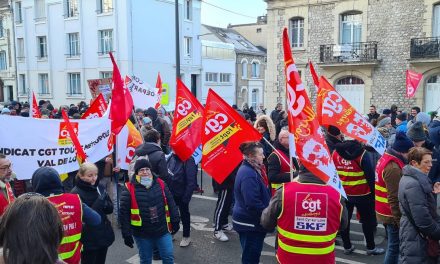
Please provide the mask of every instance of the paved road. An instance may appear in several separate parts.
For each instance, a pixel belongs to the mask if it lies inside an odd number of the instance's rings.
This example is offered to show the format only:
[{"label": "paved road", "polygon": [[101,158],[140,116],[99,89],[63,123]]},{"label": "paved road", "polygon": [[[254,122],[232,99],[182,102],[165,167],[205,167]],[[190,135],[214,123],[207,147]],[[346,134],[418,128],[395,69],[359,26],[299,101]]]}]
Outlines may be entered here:
[{"label": "paved road", "polygon": [[[222,263],[240,263],[240,258],[241,250],[237,233],[233,232],[229,233],[230,242],[221,242],[213,238],[212,217],[214,210],[216,201],[216,197],[212,190],[210,177],[203,175],[203,185],[205,192],[203,195],[194,195],[190,205],[190,211],[192,215],[191,222],[191,234],[192,244],[186,248],[180,248],[179,243],[183,232],[179,232],[175,237],[174,248],[175,264]],[[352,222],[351,234],[353,243],[357,249],[352,255],[347,256],[342,253],[342,248],[339,237],[336,249],[336,263],[358,264],[367,263],[383,263],[383,256],[367,256],[362,234],[361,227],[357,220],[353,219]],[[107,263],[114,264],[121,264],[125,263],[138,264],[139,260],[137,248],[131,249],[125,246],[121,237],[120,230],[116,229],[116,240],[109,250],[107,257]],[[260,262],[264,264],[269,264],[276,263],[274,251],[274,234],[268,234],[266,238]],[[385,247],[384,230],[382,226],[379,226],[376,237],[376,241],[380,246]],[[159,260],[152,263],[161,263]],[[200,182],[200,173],[199,175],[199,184]]]}]

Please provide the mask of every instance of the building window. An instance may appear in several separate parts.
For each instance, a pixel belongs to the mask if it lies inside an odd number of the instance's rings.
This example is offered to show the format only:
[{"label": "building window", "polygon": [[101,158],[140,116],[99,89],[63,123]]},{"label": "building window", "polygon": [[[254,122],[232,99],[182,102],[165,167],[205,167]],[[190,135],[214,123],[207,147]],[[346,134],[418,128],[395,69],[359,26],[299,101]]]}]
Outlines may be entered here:
[{"label": "building window", "polygon": [[81,84],[80,73],[68,73],[69,87],[68,95],[80,95],[82,94],[81,89]]},{"label": "building window", "polygon": [[184,37],[184,56],[187,57],[192,57],[192,38],[190,37]]},{"label": "building window", "polygon": [[38,90],[40,95],[46,95],[50,94],[49,89],[48,78],[48,74],[38,74],[39,84],[39,90]]},{"label": "building window", "polygon": [[295,18],[290,20],[291,35],[292,47],[295,48],[300,48],[304,47],[304,19],[302,18]]},{"label": "building window", "polygon": [[107,30],[100,30],[99,33],[99,54],[101,55],[106,54],[112,51],[113,51],[113,30],[111,29]]},{"label": "building window", "polygon": [[6,70],[7,68],[6,53],[5,51],[0,51],[0,70]]},{"label": "building window", "polygon": [[350,14],[345,14],[341,15],[340,36],[340,43],[343,44],[348,44],[352,43],[361,42],[362,26],[362,14],[352,14],[348,13]]},{"label": "building window", "polygon": [[4,36],[4,24],[3,17],[0,17],[0,38],[3,38]]},{"label": "building window", "polygon": [[258,101],[258,96],[259,92],[258,89],[253,89],[251,93],[251,107],[252,105],[253,109],[257,109]]},{"label": "building window", "polygon": [[39,36],[41,37],[37,37],[38,47],[38,57],[39,59],[46,58],[47,56],[47,45],[46,36]]},{"label": "building window", "polygon": [[22,38],[17,38],[17,60],[19,61],[23,61],[25,57],[24,48],[24,39]]},{"label": "building window", "polygon": [[26,83],[26,79],[25,74],[19,74],[19,84],[18,82],[20,94],[24,95],[27,94]]},{"label": "building window", "polygon": [[45,7],[45,0],[35,0],[34,7],[35,5],[35,18],[36,20],[47,17],[46,16]]},{"label": "building window", "polygon": [[262,32],[262,28],[257,28],[256,31],[256,33],[261,33]]},{"label": "building window", "polygon": [[435,37],[440,37],[440,4],[438,4],[434,6],[433,13],[433,32],[432,36]]},{"label": "building window", "polygon": [[246,79],[248,76],[248,65],[247,61],[243,61],[242,64],[242,79]]},{"label": "building window", "polygon": [[98,9],[97,12],[100,13],[107,13],[112,12],[113,8],[113,0],[96,0],[98,1],[97,5]]},{"label": "building window", "polygon": [[16,2],[15,5],[15,20],[17,24],[21,24],[22,22],[22,3],[20,2]]},{"label": "building window", "polygon": [[220,82],[225,83],[230,83],[231,81],[231,74],[229,73],[220,73]]},{"label": "building window", "polygon": [[113,74],[110,70],[109,72],[105,71],[102,71],[104,72],[100,72],[100,78],[103,79],[108,78],[112,78],[112,74]]},{"label": "building window", "polygon": [[260,76],[260,64],[257,62],[253,62],[252,65],[252,78],[259,78]]},{"label": "building window", "polygon": [[79,37],[79,33],[69,33],[68,36],[68,54],[67,54],[69,57],[78,56],[80,55],[80,46]]},{"label": "building window", "polygon": [[192,18],[192,0],[185,0],[184,5],[185,5],[184,8],[185,12],[184,10],[184,16],[186,20],[190,20],[191,22]]},{"label": "building window", "polygon": [[206,75],[205,78],[206,76],[205,81],[208,82],[218,82],[218,73],[214,73],[208,72],[204,75]]},{"label": "building window", "polygon": [[65,17],[76,17],[78,14],[78,0],[65,0],[64,5],[65,3]]}]

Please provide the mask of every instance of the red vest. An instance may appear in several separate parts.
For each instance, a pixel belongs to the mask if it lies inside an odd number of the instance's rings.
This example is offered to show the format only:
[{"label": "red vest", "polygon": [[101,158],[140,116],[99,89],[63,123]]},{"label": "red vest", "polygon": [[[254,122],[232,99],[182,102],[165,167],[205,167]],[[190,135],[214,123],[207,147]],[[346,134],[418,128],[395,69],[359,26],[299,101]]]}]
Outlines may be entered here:
[{"label": "red vest", "polygon": [[[130,217],[131,221],[131,225],[136,226],[142,226],[142,221],[137,201],[136,200],[135,191],[135,187],[132,183],[126,182],[126,187],[130,193],[131,199]],[[172,227],[170,219],[170,215],[167,198],[165,192],[165,186],[164,181],[157,177],[157,181],[161,188],[165,206],[166,221],[168,230],[170,232],[172,231]]]},{"label": "red vest", "polygon": [[363,170],[360,165],[362,159],[366,152],[365,150],[360,156],[353,160],[347,160],[342,157],[337,151],[333,151],[332,158],[335,164],[340,179],[345,191],[348,196],[363,196],[372,193],[366,179],[365,174]]},{"label": "red vest", "polygon": [[384,153],[384,154],[379,160],[376,167],[375,193],[375,207],[376,213],[384,216],[391,217],[393,216],[391,212],[390,206],[388,202],[388,192],[386,184],[383,178],[383,174],[385,167],[391,162],[396,162],[401,169],[403,168],[404,164],[400,159],[388,153]]},{"label": "red vest", "polygon": [[[288,156],[282,151],[278,149],[274,150],[271,155],[273,154],[277,156],[280,163],[280,172],[278,173],[290,173],[290,164],[286,163],[289,161],[289,156]],[[272,196],[274,195],[277,189],[281,187],[283,183],[277,183],[271,182],[271,190]]]},{"label": "red vest", "polygon": [[340,202],[341,196],[336,190],[327,185],[292,182],[283,185],[283,195],[282,210],[281,214],[278,218],[278,241],[277,258],[280,263],[292,263],[292,259],[296,263],[303,263],[307,264],[318,263],[335,263],[335,240],[340,224],[343,208]]},{"label": "red vest", "polygon": [[0,216],[3,215],[4,212],[6,208],[10,203],[14,201],[15,197],[14,196],[13,191],[9,182],[5,182],[5,188],[7,196],[6,198],[4,194],[0,194]]},{"label": "red vest", "polygon": [[64,235],[60,246],[58,250],[59,258],[68,264],[77,264],[80,262],[81,256],[82,243],[80,242],[82,229],[82,204],[78,194],[72,194],[66,193],[62,194],[48,197],[48,198],[56,207],[61,217],[63,224]]}]

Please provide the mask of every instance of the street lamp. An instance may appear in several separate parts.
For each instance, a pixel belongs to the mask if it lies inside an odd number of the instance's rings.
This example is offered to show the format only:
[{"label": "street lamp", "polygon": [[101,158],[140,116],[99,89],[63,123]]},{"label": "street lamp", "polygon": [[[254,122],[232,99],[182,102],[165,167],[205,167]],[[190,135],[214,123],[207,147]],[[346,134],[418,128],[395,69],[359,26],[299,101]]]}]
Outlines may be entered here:
[{"label": "street lamp", "polygon": [[179,5],[178,0],[175,0],[175,26],[176,44],[176,79],[180,79],[180,46],[179,27]]}]

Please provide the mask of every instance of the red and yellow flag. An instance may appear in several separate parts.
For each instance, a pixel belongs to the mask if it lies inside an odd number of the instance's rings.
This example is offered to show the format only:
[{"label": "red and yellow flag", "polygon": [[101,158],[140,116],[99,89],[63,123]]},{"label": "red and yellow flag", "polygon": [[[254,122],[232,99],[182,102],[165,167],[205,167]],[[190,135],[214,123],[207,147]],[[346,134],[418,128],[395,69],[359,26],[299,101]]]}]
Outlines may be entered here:
[{"label": "red and yellow flag", "polygon": [[75,148],[77,156],[77,160],[80,165],[84,162],[86,161],[87,156],[84,151],[82,147],[70,121],[65,111],[63,109],[62,111],[62,115],[67,129],[69,133],[69,136]]}]

